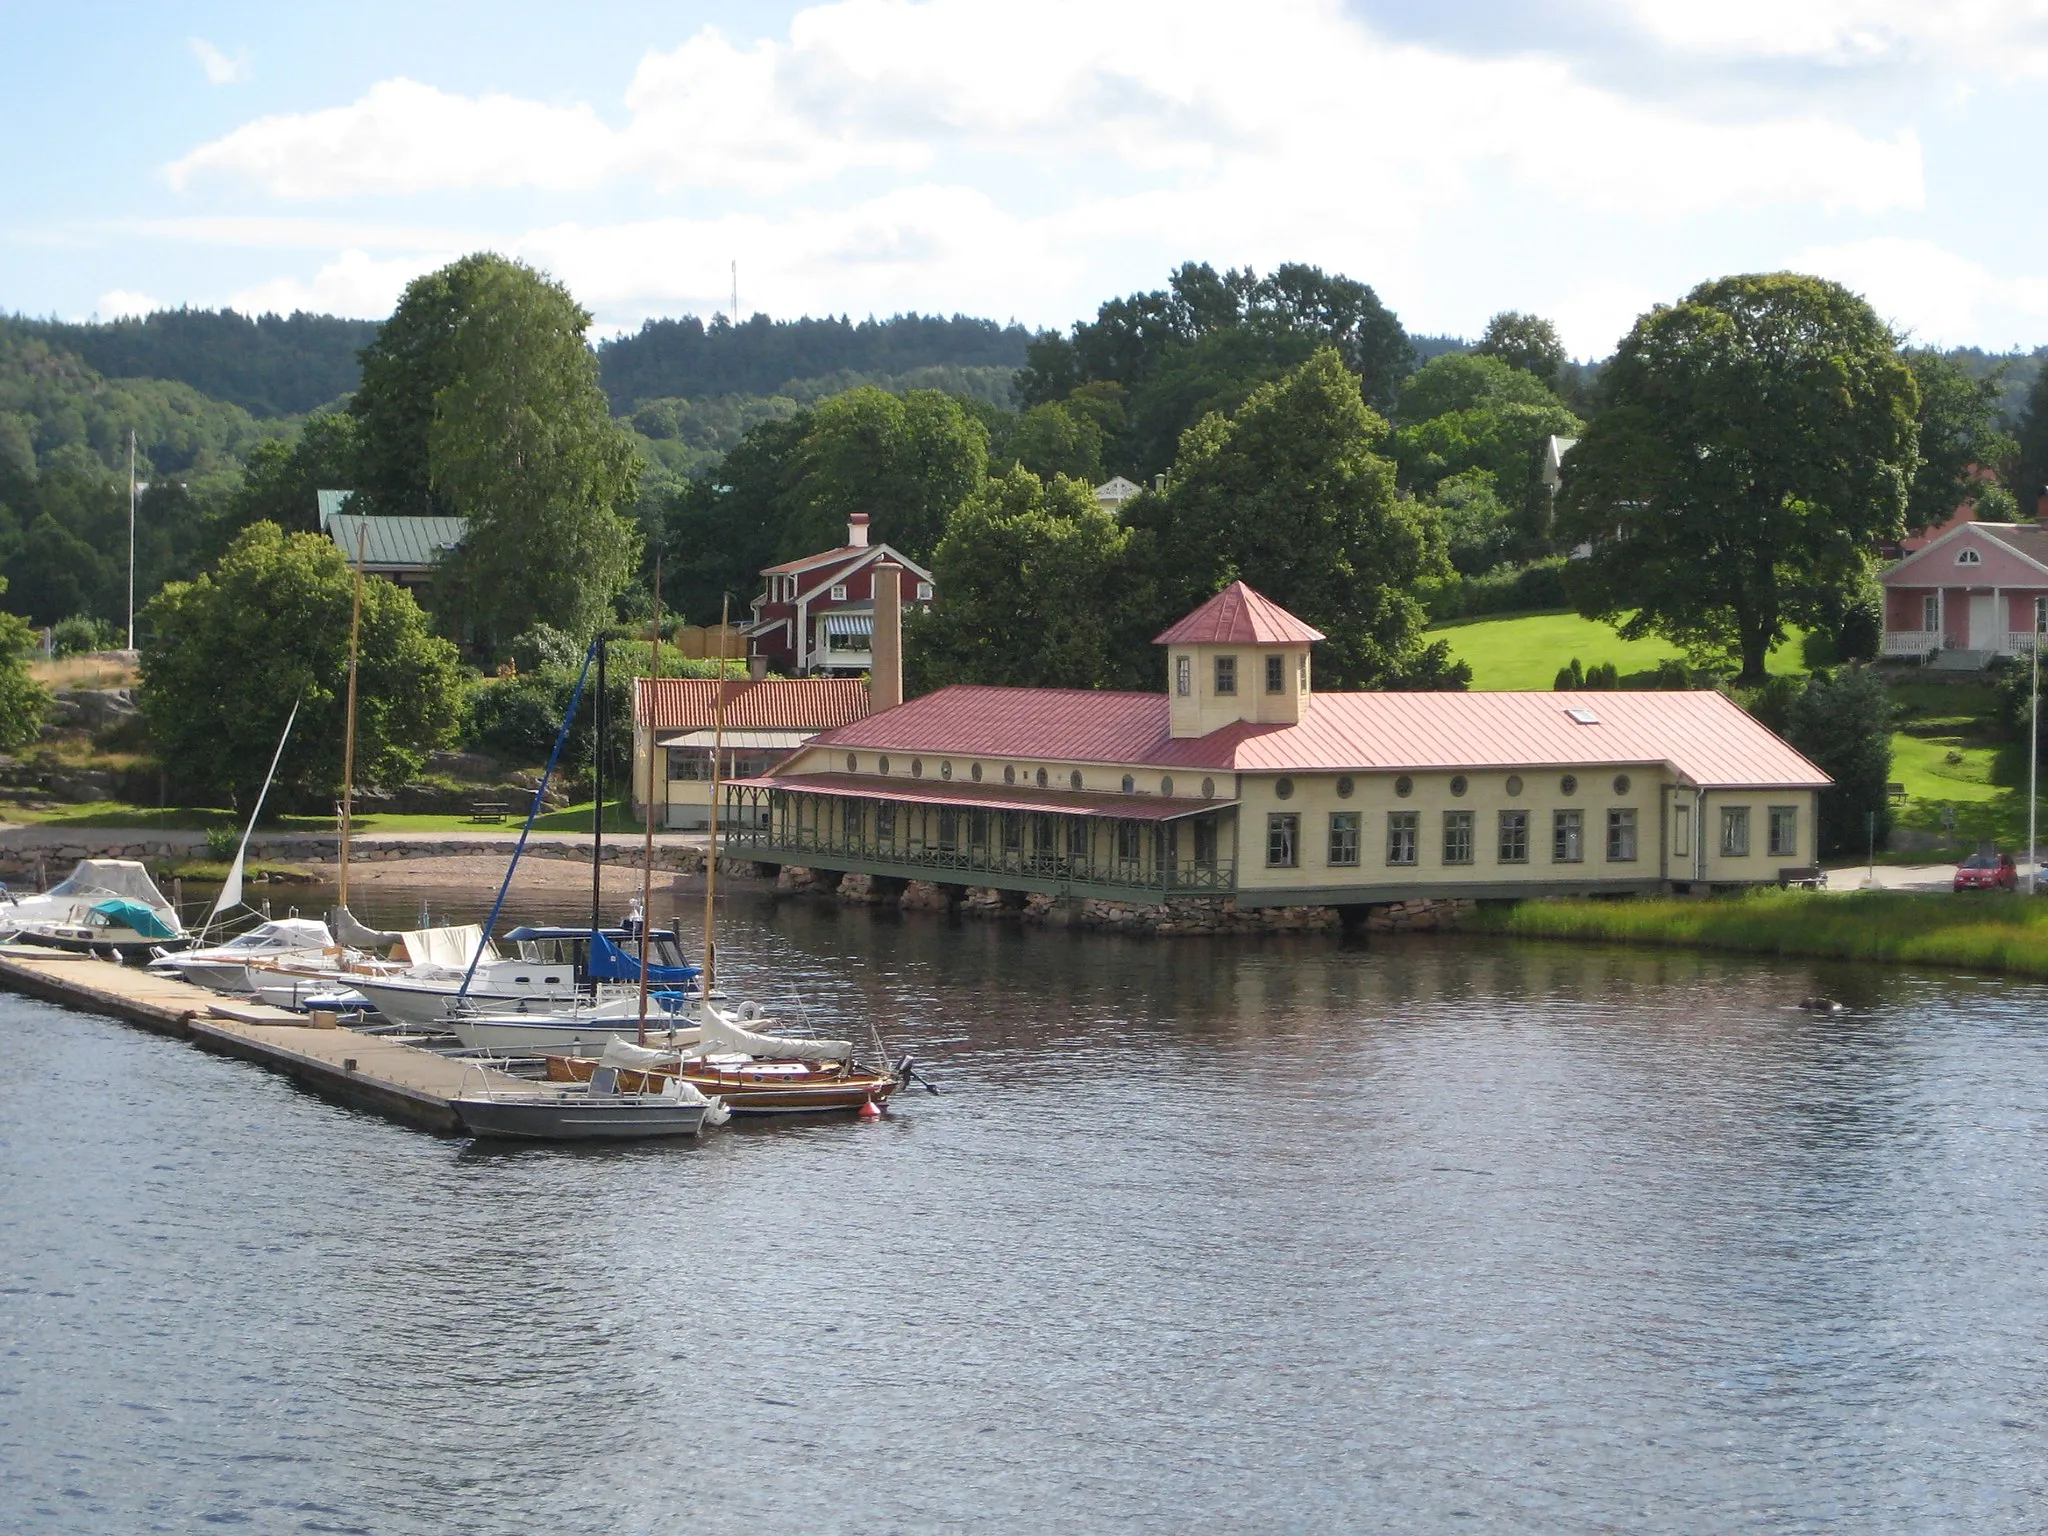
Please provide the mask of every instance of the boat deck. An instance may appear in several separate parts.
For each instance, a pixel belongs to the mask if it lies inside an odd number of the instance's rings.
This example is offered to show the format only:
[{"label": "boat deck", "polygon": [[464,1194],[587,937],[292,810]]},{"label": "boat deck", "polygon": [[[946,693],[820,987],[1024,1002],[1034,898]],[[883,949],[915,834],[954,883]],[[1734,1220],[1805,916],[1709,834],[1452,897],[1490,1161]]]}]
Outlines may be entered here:
[{"label": "boat deck", "polygon": [[22,945],[0,945],[0,987],[119,1019],[154,1032],[185,1039],[201,1048],[254,1062],[280,1072],[323,1096],[416,1127],[454,1136],[467,1132],[456,1099],[485,1091],[498,1098],[539,1096],[548,1090],[471,1060],[454,1059],[391,1039],[312,1024],[311,1019],[259,1003],[228,1000],[182,980],[150,973],[146,968]]}]

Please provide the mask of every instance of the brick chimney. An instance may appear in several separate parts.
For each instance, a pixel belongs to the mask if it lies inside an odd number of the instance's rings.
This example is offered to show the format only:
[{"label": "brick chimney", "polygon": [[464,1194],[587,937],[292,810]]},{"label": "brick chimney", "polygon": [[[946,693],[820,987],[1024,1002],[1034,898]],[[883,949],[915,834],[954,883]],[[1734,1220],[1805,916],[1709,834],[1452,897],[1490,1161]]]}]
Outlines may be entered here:
[{"label": "brick chimney", "polygon": [[876,712],[895,707],[903,701],[901,620],[901,582],[903,568],[884,558],[873,567],[874,624],[871,645],[870,709]]},{"label": "brick chimney", "polygon": [[865,513],[854,513],[849,516],[848,529],[848,547],[865,548],[869,543],[869,515]]},{"label": "brick chimney", "polygon": [[2037,496],[2036,522],[2044,526],[2048,526],[2048,492]]}]

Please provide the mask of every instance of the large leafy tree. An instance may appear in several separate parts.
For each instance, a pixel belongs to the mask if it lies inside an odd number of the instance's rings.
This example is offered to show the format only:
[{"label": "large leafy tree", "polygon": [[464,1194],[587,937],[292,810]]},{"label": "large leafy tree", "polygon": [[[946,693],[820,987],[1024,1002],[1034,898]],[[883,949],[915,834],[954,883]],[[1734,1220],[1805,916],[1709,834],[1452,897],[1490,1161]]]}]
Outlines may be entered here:
[{"label": "large leafy tree", "polygon": [[701,624],[716,621],[723,597],[730,596],[739,612],[759,589],[759,571],[779,559],[788,490],[794,478],[796,458],[810,427],[809,412],[788,419],[763,422],[750,428],[711,474],[687,482],[670,498],[663,519],[664,599],[671,610]]},{"label": "large leafy tree", "polygon": [[[0,750],[12,750],[37,739],[50,693],[32,677],[29,665],[37,650],[36,635],[27,622],[13,613],[0,612]],[[7,592],[8,582],[0,576],[0,593]]]},{"label": "large leafy tree", "polygon": [[222,549],[242,529],[264,520],[289,530],[318,531],[317,492],[322,489],[349,490],[357,488],[361,470],[358,419],[343,411],[324,411],[308,417],[295,439],[267,441],[256,445],[247,457],[242,481],[219,512],[217,535]]},{"label": "large leafy tree", "polygon": [[2019,518],[2024,521],[2034,518],[2041,498],[2048,495],[2048,361],[2044,361],[2029,390],[2017,426],[2011,486],[2019,504]]},{"label": "large leafy tree", "polygon": [[1446,570],[1434,507],[1396,497],[1394,465],[1375,451],[1387,428],[1362,398],[1359,382],[1335,348],[1323,348],[1289,377],[1256,390],[1233,419],[1212,413],[1187,433],[1166,494],[1141,497],[1127,511],[1142,543],[1135,555],[1154,577],[1153,615],[1160,627],[1239,578],[1325,632],[1317,673],[1335,686],[1382,686],[1454,680],[1443,642],[1424,645],[1424,611],[1412,592],[1417,579]]},{"label": "large leafy tree", "polygon": [[[324,805],[341,787],[353,572],[331,539],[259,523],[237,537],[215,570],[187,583],[171,583],[155,596],[144,613],[140,704],[167,769],[180,784],[194,790],[226,792],[238,807],[250,805],[295,699],[302,704],[278,782],[302,800]],[[454,646],[430,633],[425,616],[409,594],[379,577],[366,581],[362,614],[356,762],[359,781],[376,785],[403,782],[418,771],[426,753],[447,739],[457,718],[461,690]]]},{"label": "large leafy tree", "polygon": [[1999,427],[2000,381],[1997,376],[1974,378],[1952,357],[1927,349],[1912,349],[1902,355],[1918,386],[1918,464],[1912,479],[1906,521],[1908,528],[1923,529],[1946,521],[1964,500],[1973,498],[1982,483],[1978,473],[1997,468],[2009,460],[2015,445]]},{"label": "large leafy tree", "polygon": [[591,318],[561,286],[522,264],[482,253],[416,280],[363,360],[363,382],[351,404],[366,507],[377,512],[454,514],[469,520],[462,546],[444,561],[434,602],[442,625],[486,653],[537,622],[585,635],[606,617],[612,599],[633,576],[639,533],[616,509],[633,504],[640,468],[627,436],[611,419],[584,336]]},{"label": "large leafy tree", "polygon": [[1056,475],[1049,483],[1014,465],[967,499],[953,514],[933,559],[939,599],[929,615],[913,616],[906,639],[907,680],[918,693],[951,682],[1083,688],[1139,686],[1149,658],[1146,635],[1131,632],[1131,573],[1125,560],[1131,534],[1097,506],[1087,482]]},{"label": "large leafy tree", "polygon": [[1822,855],[1864,850],[1870,840],[1882,847],[1893,820],[1887,785],[1891,770],[1891,740],[1896,710],[1884,681],[1869,667],[1851,666],[1832,672],[1816,672],[1789,704],[1786,731],[1789,741],[1835,781],[1820,797],[1818,847]]},{"label": "large leafy tree", "polygon": [[868,512],[880,537],[919,562],[928,559],[942,536],[949,514],[987,478],[988,432],[980,420],[953,397],[931,390],[913,390],[901,396],[864,386],[829,399],[815,409],[795,457],[783,496],[782,557],[793,558],[842,545],[850,513]]},{"label": "large leafy tree", "polygon": [[1567,573],[1581,612],[1617,623],[1626,637],[1658,633],[1692,649],[1736,654],[1744,682],[1761,682],[1767,654],[1789,623],[1821,619],[1826,594],[1861,576],[1875,541],[1901,533],[1915,467],[1918,391],[1891,334],[1865,301],[1835,283],[1796,274],[1734,276],[1701,285],[1675,306],[1661,306],[1639,319],[1606,371],[1610,408],[1593,422],[1567,462],[1560,499],[1559,538],[1589,548]]},{"label": "large leafy tree", "polygon": [[1566,352],[1554,325],[1547,319],[1514,311],[1503,311],[1492,316],[1475,351],[1492,356],[1553,386],[1566,360]]}]

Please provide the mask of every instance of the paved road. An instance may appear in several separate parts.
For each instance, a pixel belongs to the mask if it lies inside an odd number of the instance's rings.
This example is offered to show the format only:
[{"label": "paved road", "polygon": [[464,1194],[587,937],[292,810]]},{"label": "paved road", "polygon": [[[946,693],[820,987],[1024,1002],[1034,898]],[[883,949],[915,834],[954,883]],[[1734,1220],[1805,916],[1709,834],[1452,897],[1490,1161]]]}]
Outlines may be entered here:
[{"label": "paved road", "polygon": [[[1952,862],[1928,865],[1897,865],[1879,864],[1872,870],[1862,864],[1828,871],[1826,889],[1831,892],[1853,891],[1865,888],[1867,880],[1886,890],[1951,893],[1955,866]],[[2037,877],[2044,889],[2048,891],[2048,865],[2044,865],[2042,873]],[[2025,887],[2026,869],[2020,866],[2020,889]]]}]

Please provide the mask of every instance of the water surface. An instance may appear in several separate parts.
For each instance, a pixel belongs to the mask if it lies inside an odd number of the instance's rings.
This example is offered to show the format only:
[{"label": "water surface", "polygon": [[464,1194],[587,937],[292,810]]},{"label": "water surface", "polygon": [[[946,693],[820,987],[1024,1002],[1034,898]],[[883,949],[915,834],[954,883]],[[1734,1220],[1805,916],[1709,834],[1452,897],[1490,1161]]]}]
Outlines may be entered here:
[{"label": "water surface", "polygon": [[[903,1099],[889,1119],[732,1128],[696,1143],[587,1151],[486,1149],[422,1135],[322,1102],[273,1075],[91,1016],[0,995],[0,1529],[61,1533],[239,1527],[256,1531],[1527,1530],[2030,1531],[2042,1524],[2048,1240],[2046,990],[1992,979],[1471,940],[1142,942],[735,898],[722,951],[734,983],[801,995],[821,1021],[878,1017],[892,1044],[917,1048],[947,1093]],[[1833,1018],[1789,1006],[1818,989],[1853,1004]],[[396,895],[372,919],[403,922],[414,902]]]}]

